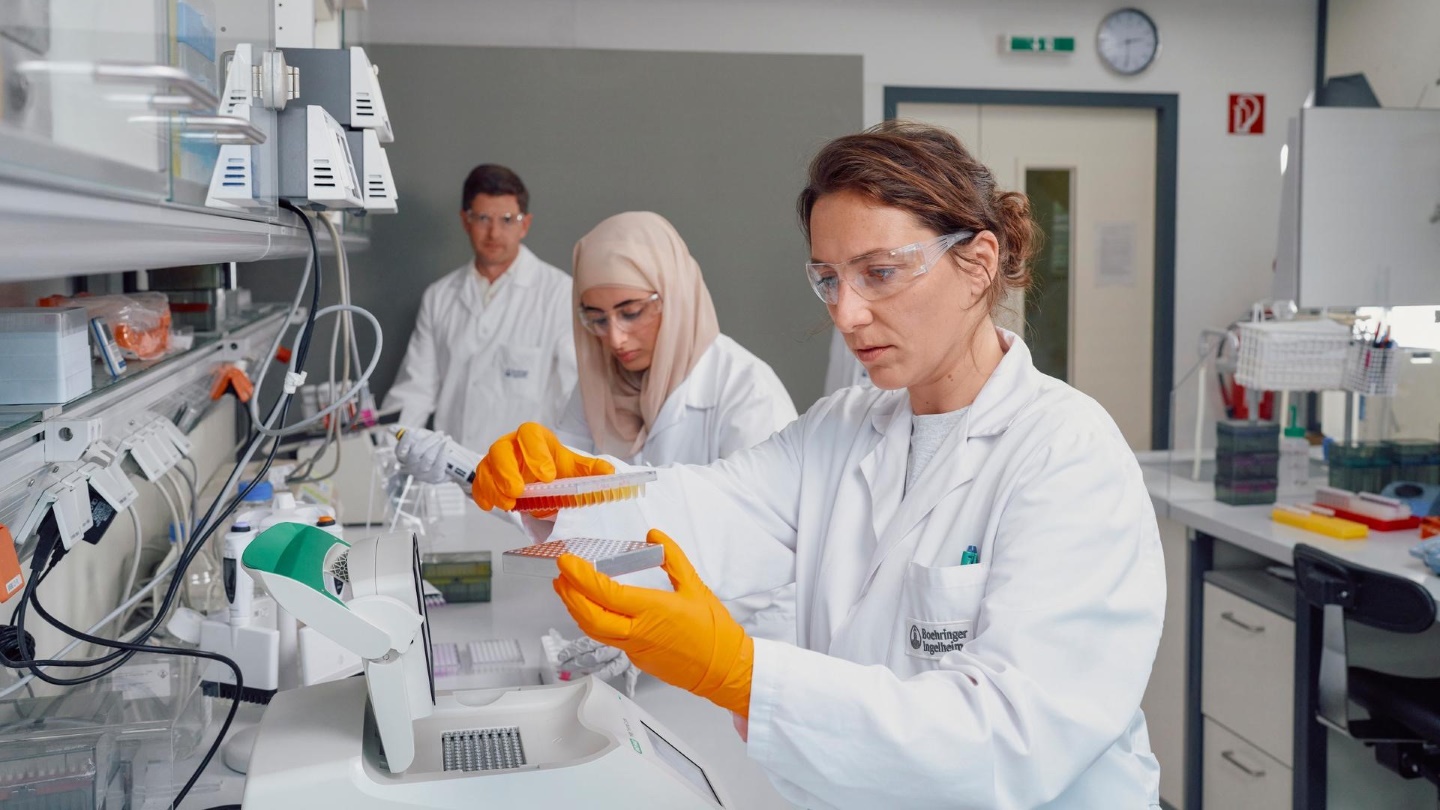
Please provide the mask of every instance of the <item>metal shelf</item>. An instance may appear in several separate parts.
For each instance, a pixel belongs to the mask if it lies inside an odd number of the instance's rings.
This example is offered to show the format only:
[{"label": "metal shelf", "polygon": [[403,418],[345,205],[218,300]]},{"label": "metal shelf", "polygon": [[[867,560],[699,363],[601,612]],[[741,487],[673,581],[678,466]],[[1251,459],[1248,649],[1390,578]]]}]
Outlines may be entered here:
[{"label": "metal shelf", "polygon": [[[0,177],[0,245],[0,282],[25,281],[149,268],[236,261],[243,262],[302,256],[310,249],[304,227],[293,213],[282,210],[280,222],[271,222],[164,203],[102,197],[93,192],[36,186]],[[347,250],[354,252],[368,248],[367,236],[345,236]],[[322,251],[329,241],[321,235]]]},{"label": "metal shelf", "polygon": [[209,401],[207,395],[217,364],[245,359],[255,368],[284,322],[288,307],[284,304],[263,304],[252,310],[246,319],[226,331],[197,338],[194,348],[156,361],[135,364],[133,371],[68,403],[46,406],[30,406],[28,415],[16,407],[10,407],[0,428],[0,523],[15,524],[44,488],[79,466],[79,462],[55,462],[45,457],[47,431],[64,429],[65,424],[96,421],[95,437],[117,445],[134,431],[147,414],[170,416],[181,402]]}]

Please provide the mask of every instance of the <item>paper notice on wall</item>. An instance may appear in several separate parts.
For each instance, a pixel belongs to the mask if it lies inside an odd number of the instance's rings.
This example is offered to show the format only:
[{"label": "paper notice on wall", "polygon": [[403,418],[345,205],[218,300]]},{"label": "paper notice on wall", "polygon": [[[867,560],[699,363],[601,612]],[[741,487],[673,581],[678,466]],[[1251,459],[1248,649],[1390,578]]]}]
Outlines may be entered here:
[{"label": "paper notice on wall", "polygon": [[1136,242],[1136,231],[1134,223],[1107,223],[1098,225],[1098,259],[1097,286],[1133,286],[1137,283]]}]

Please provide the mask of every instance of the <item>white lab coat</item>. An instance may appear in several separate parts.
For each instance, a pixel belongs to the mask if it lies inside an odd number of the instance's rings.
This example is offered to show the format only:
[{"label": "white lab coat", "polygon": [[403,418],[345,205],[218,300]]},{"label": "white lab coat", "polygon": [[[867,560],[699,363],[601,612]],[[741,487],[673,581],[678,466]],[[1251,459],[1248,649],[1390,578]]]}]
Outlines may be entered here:
[{"label": "white lab coat", "polygon": [[[797,412],[787,390],[770,366],[723,333],[708,347],[684,381],[667,398],[638,455],[622,460],[635,465],[707,464],[758,443],[797,419]],[[555,431],[562,444],[593,455],[595,446],[584,412],[582,395],[577,387]]]},{"label": "white lab coat", "polygon": [[[1157,525],[1136,460],[1109,415],[1094,400],[1037,371],[1022,340],[1001,331],[1009,351],[912,490],[902,497],[913,417],[907,393],[854,386],[821,401],[772,439],[710,466],[663,469],[643,500],[560,514],[557,535],[603,521],[607,532],[658,526],[681,544],[719,597],[796,581],[799,647],[756,638],[747,750],[787,798],[809,808],[1134,808],[1158,805],[1158,773],[1140,706],[1161,632],[1165,582]],[[979,564],[959,564],[971,544],[979,550]]]},{"label": "white lab coat", "polygon": [[464,446],[481,451],[526,420],[554,424],[576,384],[576,363],[572,333],[571,277],[539,259],[523,244],[513,264],[499,279],[491,301],[486,304],[477,271],[469,262],[427,287],[400,372],[385,398],[385,408],[401,407],[400,424],[421,427],[433,412],[436,429],[447,433]]},{"label": "white lab coat", "polygon": [[[708,464],[765,440],[798,418],[792,399],[771,367],[732,339],[719,334],[683,382],[668,396],[638,455],[622,460],[630,464],[660,467],[675,464]],[[727,609],[756,637],[790,641],[795,640],[795,586],[790,584],[778,589],[727,600]],[[581,452],[595,453],[595,446],[583,409],[583,400],[577,387],[555,433],[562,443]],[[636,576],[625,582],[659,585],[664,578]]]}]

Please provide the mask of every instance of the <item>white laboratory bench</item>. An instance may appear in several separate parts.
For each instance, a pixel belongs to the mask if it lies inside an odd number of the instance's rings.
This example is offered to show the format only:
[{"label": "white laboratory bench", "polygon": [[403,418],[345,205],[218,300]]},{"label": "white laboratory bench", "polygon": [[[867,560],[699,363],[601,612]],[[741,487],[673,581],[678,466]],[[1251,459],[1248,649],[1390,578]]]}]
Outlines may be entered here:
[{"label": "white laboratory bench", "polygon": [[[1418,541],[1418,531],[1372,532],[1364,540],[1342,541],[1270,521],[1271,505],[1233,506],[1216,501],[1213,482],[1209,479],[1195,481],[1189,476],[1189,464],[1169,461],[1166,452],[1138,453],[1145,481],[1159,517],[1166,518],[1285,565],[1291,565],[1294,545],[1303,543],[1360,565],[1405,577],[1425,586],[1440,601],[1440,578],[1433,574],[1421,560],[1410,556],[1409,551]],[[1308,497],[1281,498],[1279,502],[1313,502],[1313,490]],[[1324,480],[1312,477],[1317,486]]]},{"label": "white laboratory bench", "polygon": [[[499,553],[530,542],[520,530],[508,522],[483,513],[467,504],[466,518],[447,524],[445,540],[422,548],[426,551],[485,549],[493,553],[491,602],[449,604],[429,610],[432,643],[514,638],[520,643],[527,662],[540,660],[540,637],[553,627],[570,639],[581,633],[553,591],[551,579],[502,574]],[[745,745],[734,729],[730,713],[703,699],[642,674],[635,697],[636,702],[697,751],[702,766],[729,791],[735,807],[763,810],[787,810],[794,806],[779,796],[760,767],[746,756]],[[242,800],[243,778],[220,763],[218,757],[208,767],[203,780],[181,806],[179,810],[202,810]],[[236,724],[259,722],[264,708],[246,704]],[[437,688],[466,688],[464,676],[437,679]],[[229,706],[216,699],[214,729]]]},{"label": "white laboratory bench", "polygon": [[[1434,788],[1423,782],[1405,782],[1376,765],[1369,750],[1336,733],[1313,735],[1308,674],[1298,671],[1294,662],[1302,659],[1306,625],[1298,621],[1293,583],[1265,572],[1276,564],[1292,566],[1295,545],[1302,543],[1360,565],[1416,581],[1440,600],[1440,579],[1408,552],[1419,540],[1418,531],[1371,532],[1365,540],[1341,541],[1270,521],[1272,505],[1232,506],[1214,500],[1213,463],[1203,465],[1202,480],[1191,479],[1191,462],[1158,452],[1138,454],[1143,476],[1159,520],[1166,558],[1168,594],[1165,631],[1144,705],[1162,770],[1162,798],[1169,807],[1190,810],[1242,806],[1259,810],[1319,807],[1317,793],[1328,794],[1329,808],[1432,805]],[[1352,662],[1409,675],[1436,675],[1440,624],[1429,632],[1411,637],[1350,628]],[[1312,482],[1324,483],[1324,468],[1312,465]],[[1279,499],[1281,503],[1310,501],[1303,496]]]}]

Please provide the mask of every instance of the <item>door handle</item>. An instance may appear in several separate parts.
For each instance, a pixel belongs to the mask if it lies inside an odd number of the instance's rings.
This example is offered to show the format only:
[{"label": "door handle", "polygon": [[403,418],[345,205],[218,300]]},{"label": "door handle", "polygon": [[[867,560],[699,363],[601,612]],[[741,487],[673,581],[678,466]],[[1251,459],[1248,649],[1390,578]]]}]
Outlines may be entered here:
[{"label": "door handle", "polygon": [[1242,629],[1249,633],[1257,635],[1265,631],[1265,627],[1258,625],[1252,625],[1238,619],[1233,612],[1226,611],[1221,613],[1221,618]]},{"label": "door handle", "polygon": [[132,123],[179,124],[181,138],[224,144],[263,144],[267,138],[265,132],[243,117],[211,115],[207,116],[183,115],[173,117],[149,115],[132,116],[128,120]]},{"label": "door handle", "polygon": [[1263,778],[1267,773],[1262,769],[1254,769],[1241,762],[1232,750],[1221,751],[1221,757],[1238,769],[1247,775],[1254,778]]},{"label": "door handle", "polygon": [[29,60],[19,64],[16,69],[21,73],[44,73],[60,75],[87,76],[99,83],[151,85],[169,90],[171,94],[154,96],[149,105],[158,109],[174,109],[181,108],[199,111],[218,109],[221,100],[213,92],[180,68],[161,64],[109,62],[73,62],[38,60]]}]

